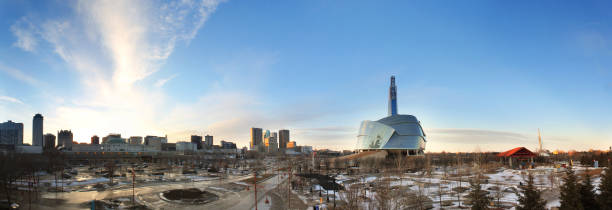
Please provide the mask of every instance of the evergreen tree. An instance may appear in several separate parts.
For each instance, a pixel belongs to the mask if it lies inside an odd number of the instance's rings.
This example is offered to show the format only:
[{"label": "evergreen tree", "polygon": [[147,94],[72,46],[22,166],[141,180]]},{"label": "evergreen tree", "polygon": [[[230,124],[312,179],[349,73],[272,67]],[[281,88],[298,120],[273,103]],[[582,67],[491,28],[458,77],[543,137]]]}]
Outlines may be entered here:
[{"label": "evergreen tree", "polygon": [[601,182],[599,186],[600,193],[597,197],[599,203],[602,210],[612,210],[612,166],[608,165],[607,169],[602,173]]},{"label": "evergreen tree", "polygon": [[564,183],[560,189],[560,197],[561,203],[560,210],[584,210],[581,201],[581,197],[579,191],[580,186],[577,182],[577,178],[571,166],[566,169],[566,177],[564,177]]},{"label": "evergreen tree", "polygon": [[516,208],[518,210],[546,210],[546,201],[541,198],[541,192],[535,188],[533,175],[530,172],[527,180],[527,184],[520,187],[520,193],[517,193],[519,204]]},{"label": "evergreen tree", "polygon": [[593,186],[591,181],[591,177],[588,170],[585,171],[584,179],[579,189],[581,201],[583,208],[589,210],[600,210],[599,205],[596,200],[594,186]]},{"label": "evergreen tree", "polygon": [[483,190],[482,190],[479,179],[475,177],[475,180],[470,182],[471,187],[471,190],[468,196],[470,198],[472,205],[471,209],[474,210],[480,210],[489,209],[488,206],[491,201],[491,198],[487,195],[487,191]]}]

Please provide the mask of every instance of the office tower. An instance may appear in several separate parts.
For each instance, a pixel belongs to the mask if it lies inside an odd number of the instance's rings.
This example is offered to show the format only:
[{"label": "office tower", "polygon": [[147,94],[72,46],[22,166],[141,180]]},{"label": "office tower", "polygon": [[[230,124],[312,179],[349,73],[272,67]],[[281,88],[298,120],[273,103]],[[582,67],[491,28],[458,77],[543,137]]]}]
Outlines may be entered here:
[{"label": "office tower", "polygon": [[278,145],[276,137],[272,136],[265,138],[264,141],[265,148],[268,153],[272,153],[278,151]]},{"label": "office tower", "polygon": [[43,116],[40,114],[36,114],[33,118],[32,140],[32,145],[35,146],[43,146]]},{"label": "office tower", "polygon": [[58,133],[57,137],[58,141],[58,146],[63,146],[64,149],[70,150],[72,149],[73,137],[73,133],[69,130],[60,130]]},{"label": "office tower", "polygon": [[397,92],[395,82],[395,77],[393,76],[391,76],[391,81],[389,93],[388,115],[390,116],[399,114],[398,113],[397,110]]},{"label": "office tower", "polygon": [[251,149],[256,149],[257,147],[257,146],[262,144],[262,128],[251,128],[251,140],[250,145]]},{"label": "office tower", "polygon": [[263,137],[264,139],[269,138],[271,134],[269,130],[265,130]]},{"label": "office tower", "polygon": [[213,136],[207,135],[205,137],[205,143],[204,143],[207,148],[212,148],[213,144]]},{"label": "office tower", "polygon": [[192,135],[191,138],[191,143],[196,144],[197,150],[202,149],[202,136],[194,135]]},{"label": "office tower", "polygon": [[9,121],[2,123],[0,123],[0,144],[21,145],[23,144],[23,123],[16,123],[9,120]]},{"label": "office tower", "polygon": [[140,136],[131,136],[130,138],[129,136],[128,143],[131,144],[142,144],[143,138]]},{"label": "office tower", "polygon": [[44,150],[48,150],[56,148],[55,147],[55,140],[56,138],[54,134],[48,133],[43,136],[43,141],[44,145],[43,146]]},{"label": "office tower", "polygon": [[287,148],[287,143],[288,143],[290,138],[289,137],[290,133],[289,130],[283,129],[284,130],[279,130],[278,135],[279,144],[279,148],[283,149]]},{"label": "office tower", "polygon": [[98,136],[96,135],[95,135],[91,137],[91,144],[94,145],[98,145],[100,144],[100,140]]}]

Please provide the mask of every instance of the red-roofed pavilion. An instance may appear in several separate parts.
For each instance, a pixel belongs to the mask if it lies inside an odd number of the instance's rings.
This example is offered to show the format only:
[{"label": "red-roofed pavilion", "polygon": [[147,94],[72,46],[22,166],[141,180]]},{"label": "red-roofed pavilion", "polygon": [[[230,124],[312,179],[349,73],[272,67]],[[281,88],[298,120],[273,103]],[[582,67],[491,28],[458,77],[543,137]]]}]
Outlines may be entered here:
[{"label": "red-roofed pavilion", "polygon": [[501,157],[503,157],[503,160],[507,160],[509,163],[510,167],[512,167],[513,158],[516,162],[523,163],[519,165],[524,167],[524,163],[527,162],[533,163],[533,158],[537,155],[524,147],[516,147],[516,148],[500,153],[496,156]]}]

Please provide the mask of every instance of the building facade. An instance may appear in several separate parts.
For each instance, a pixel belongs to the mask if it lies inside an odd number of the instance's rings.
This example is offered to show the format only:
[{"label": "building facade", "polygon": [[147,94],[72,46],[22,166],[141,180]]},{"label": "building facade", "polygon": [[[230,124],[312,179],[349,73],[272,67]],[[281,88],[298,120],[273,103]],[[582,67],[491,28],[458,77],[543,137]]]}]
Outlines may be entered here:
[{"label": "building facade", "polygon": [[56,138],[54,134],[48,133],[43,136],[43,146],[44,150],[50,150],[55,148],[55,142]]},{"label": "building facade", "polygon": [[98,136],[96,135],[95,135],[91,137],[91,141],[90,144],[95,145],[96,145],[100,144],[100,140]]},{"label": "building facade", "polygon": [[32,140],[32,145],[35,146],[43,146],[43,116],[40,114],[36,114],[33,118]]},{"label": "building facade", "polygon": [[143,140],[144,139],[140,136],[132,136],[128,139],[128,143],[131,144],[138,144],[136,145],[142,144]]},{"label": "building facade", "polygon": [[257,150],[259,146],[261,146],[263,142],[262,137],[263,139],[262,129],[260,128],[251,128],[251,137],[250,146],[251,150]]},{"label": "building facade", "polygon": [[58,145],[67,150],[71,150],[72,149],[73,139],[73,133],[69,130],[60,130],[58,133],[57,137],[58,141]]},{"label": "building facade", "polygon": [[210,135],[206,135],[204,138],[204,143],[205,147],[210,148],[214,147],[213,146],[214,141],[214,137]]},{"label": "building facade", "polygon": [[0,144],[11,145],[15,145],[15,146],[24,144],[23,143],[23,123],[16,123],[9,120],[9,121],[2,123],[0,123]]},{"label": "building facade", "polygon": [[361,151],[380,150],[384,150],[395,153],[400,153],[403,155],[423,155],[425,150],[426,136],[421,126],[420,122],[415,116],[409,115],[403,115],[397,114],[397,98],[396,94],[395,77],[391,77],[391,82],[389,96],[388,116],[377,121],[371,121],[367,120],[362,122],[359,131],[357,149]]},{"label": "building facade", "polygon": [[290,138],[290,134],[289,130],[283,129],[281,130],[279,130],[278,135],[279,147],[280,149],[284,149],[287,148],[287,143],[289,142]]},{"label": "building facade", "polygon": [[198,149],[202,149],[203,143],[202,136],[194,135],[192,135],[191,138],[191,143],[195,144],[197,148]]}]

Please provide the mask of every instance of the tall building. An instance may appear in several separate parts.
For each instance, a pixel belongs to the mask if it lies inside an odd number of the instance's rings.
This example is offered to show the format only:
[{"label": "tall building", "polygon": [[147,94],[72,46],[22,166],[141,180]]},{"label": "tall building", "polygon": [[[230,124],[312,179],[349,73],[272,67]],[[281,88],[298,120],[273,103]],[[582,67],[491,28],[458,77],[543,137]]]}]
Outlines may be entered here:
[{"label": "tall building", "polygon": [[203,138],[205,138],[204,141],[204,145],[208,148],[212,148],[213,144],[213,136],[207,135]]},{"label": "tall building", "polygon": [[279,136],[278,141],[279,139],[279,148],[283,149],[287,148],[287,143],[289,142],[290,138],[289,139],[290,134],[289,130],[283,129],[284,130],[279,130],[278,134]]},{"label": "tall building", "polygon": [[272,153],[278,151],[278,145],[277,140],[275,136],[271,136],[264,139],[264,143],[266,150],[268,153]]},{"label": "tall building", "polygon": [[397,110],[395,78],[391,76],[391,85],[389,95],[389,116],[375,121],[366,120],[362,122],[359,130],[357,148],[360,151],[369,151],[384,150],[390,153],[394,153],[402,155],[423,155],[426,143],[426,136],[421,126],[420,122],[415,116],[398,114]]},{"label": "tall building", "polygon": [[194,135],[192,135],[191,138],[191,143],[195,144],[197,149],[202,149],[202,136]]},{"label": "tall building", "polygon": [[58,133],[57,137],[58,141],[58,146],[63,146],[64,149],[70,150],[72,149],[73,137],[73,133],[69,130],[60,130]]},{"label": "tall building", "polygon": [[251,140],[250,145],[251,149],[256,149],[257,147],[258,146],[262,144],[262,128],[251,128]]},{"label": "tall building", "polygon": [[0,123],[0,144],[8,144],[17,146],[23,144],[23,123],[16,123],[9,120],[9,121],[2,123]]},{"label": "tall building", "polygon": [[52,133],[48,133],[43,136],[43,141],[44,145],[43,146],[44,150],[48,150],[56,148],[55,147],[55,139],[56,139],[55,135],[51,134]]},{"label": "tall building", "polygon": [[397,109],[397,92],[395,82],[395,77],[393,76],[391,76],[391,80],[389,94],[388,114],[389,116],[396,115],[398,114]]},{"label": "tall building", "polygon": [[91,137],[91,142],[90,144],[94,145],[98,145],[100,144],[100,140],[98,136],[96,135],[95,135]]},{"label": "tall building", "polygon": [[32,145],[35,146],[43,146],[43,116],[40,114],[36,114],[33,118],[32,140]]}]

